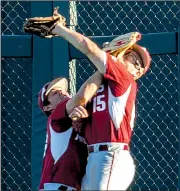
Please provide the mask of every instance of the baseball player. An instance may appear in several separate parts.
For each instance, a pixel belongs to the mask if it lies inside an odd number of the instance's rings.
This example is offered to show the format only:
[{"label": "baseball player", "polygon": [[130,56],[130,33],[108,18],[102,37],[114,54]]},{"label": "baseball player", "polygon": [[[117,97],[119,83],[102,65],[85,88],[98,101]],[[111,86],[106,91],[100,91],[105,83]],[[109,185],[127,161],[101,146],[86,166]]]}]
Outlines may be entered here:
[{"label": "baseball player", "polygon": [[[85,104],[90,99],[101,84],[102,75],[97,71],[92,77],[87,80],[76,95],[71,99],[67,91],[68,85],[66,78],[58,78],[49,83],[45,84],[41,90],[39,94],[38,101],[39,106],[44,113],[48,116],[47,129],[47,133],[42,172],[41,180],[39,187],[40,190],[80,190],[81,180],[84,174],[87,157],[87,147],[83,143],[79,142],[77,134],[72,127],[72,120],[68,116],[73,110],[76,106]],[[88,116],[87,111],[81,106],[80,106],[75,109],[79,113],[78,117],[83,118]],[[96,84],[100,84],[97,87]]]},{"label": "baseball player", "polygon": [[[150,56],[146,49],[136,44],[124,46],[118,48],[113,44],[124,42],[127,37],[132,35],[136,38],[140,38],[140,33],[130,33],[119,37],[115,39],[102,50],[97,47],[94,43],[81,35],[68,32],[67,29],[63,30],[56,27],[54,31],[55,34],[62,34],[66,36],[65,30],[67,32],[68,39],[73,39],[71,42],[75,44],[80,41],[83,43],[76,46],[80,50],[86,51],[89,58],[103,75],[103,80],[102,84],[96,93],[91,102],[88,106],[90,115],[88,122],[84,130],[85,132],[84,136],[88,146],[88,153],[89,153],[87,166],[85,175],[82,182],[82,190],[127,190],[133,180],[135,173],[135,165],[129,151],[129,145],[134,125],[135,111],[135,103],[137,88],[136,79],[140,78],[147,70],[150,64]],[[70,117],[79,116],[78,111],[74,110],[70,115]]]},{"label": "baseball player", "polygon": [[[105,43],[103,50],[88,38],[77,32],[69,30],[66,26],[65,19],[60,15],[55,8],[53,17],[43,18],[43,23],[41,18],[32,18],[27,21],[24,27],[24,31],[44,37],[60,36],[65,39],[88,57],[98,70],[103,76],[102,86],[97,91],[90,104],[88,107],[91,114],[84,130],[85,132],[85,138],[88,144],[88,151],[89,155],[85,175],[82,182],[82,190],[127,190],[134,177],[135,171],[135,166],[131,155],[129,151],[129,145],[134,124],[135,112],[135,102],[137,90],[137,85],[135,80],[139,79],[149,68],[151,60],[149,53],[145,48],[138,45],[136,43],[141,37],[140,33],[137,32],[131,33],[118,37],[109,43]],[[70,117],[80,117],[80,112],[75,108],[70,115]],[[44,22],[46,20],[48,24]]]}]

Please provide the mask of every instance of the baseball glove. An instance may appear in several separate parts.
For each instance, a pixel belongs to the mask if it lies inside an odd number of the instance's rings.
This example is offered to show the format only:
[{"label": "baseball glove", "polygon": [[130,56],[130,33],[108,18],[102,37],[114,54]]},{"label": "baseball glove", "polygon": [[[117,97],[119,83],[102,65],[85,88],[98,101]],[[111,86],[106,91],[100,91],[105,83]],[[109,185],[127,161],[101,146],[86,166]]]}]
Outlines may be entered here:
[{"label": "baseball glove", "polygon": [[49,17],[36,17],[27,19],[23,27],[24,32],[34,34],[43,38],[50,38],[55,35],[52,34],[52,31],[58,23],[60,23],[64,26],[66,26],[66,21],[65,17],[64,17],[58,13],[59,6],[54,8],[53,16]]}]

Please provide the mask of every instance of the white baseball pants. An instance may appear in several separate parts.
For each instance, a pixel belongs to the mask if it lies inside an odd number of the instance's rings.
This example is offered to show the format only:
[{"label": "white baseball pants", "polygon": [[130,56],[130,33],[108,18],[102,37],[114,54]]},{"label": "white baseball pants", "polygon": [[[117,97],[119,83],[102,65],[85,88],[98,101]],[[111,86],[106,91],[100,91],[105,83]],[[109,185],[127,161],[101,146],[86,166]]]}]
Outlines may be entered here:
[{"label": "white baseball pants", "polygon": [[[109,143],[111,149],[108,151],[102,151],[90,153],[88,157],[88,161],[86,169],[86,173],[84,177],[83,178],[82,183],[81,190],[125,190],[129,187],[133,180],[135,173],[135,166],[132,157],[129,152],[130,151],[124,150],[122,150],[123,143]],[[95,144],[96,146],[101,145],[99,144]],[[100,143],[103,144],[105,143]]]},{"label": "white baseball pants", "polygon": [[65,184],[55,183],[45,183],[44,185],[44,189],[38,190],[41,191],[45,191],[46,190],[47,191],[60,190],[59,188],[60,186],[64,186],[68,188],[62,190],[67,190],[71,191],[74,190],[78,190],[76,188],[64,185]]}]

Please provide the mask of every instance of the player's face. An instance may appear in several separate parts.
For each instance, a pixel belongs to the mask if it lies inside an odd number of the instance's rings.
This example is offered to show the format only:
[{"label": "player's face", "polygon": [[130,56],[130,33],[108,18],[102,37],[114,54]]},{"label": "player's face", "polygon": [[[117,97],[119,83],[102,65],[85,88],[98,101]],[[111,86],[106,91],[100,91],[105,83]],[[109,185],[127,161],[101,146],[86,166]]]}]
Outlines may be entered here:
[{"label": "player's face", "polygon": [[124,64],[126,65],[128,72],[130,72],[133,76],[134,77],[138,76],[140,73],[140,69],[142,66],[142,61],[140,57],[135,51],[131,50],[131,52],[130,52],[125,55],[124,55],[123,59],[124,57]]},{"label": "player's face", "polygon": [[47,106],[44,106],[44,111],[50,111],[50,112],[54,111],[54,110],[60,102],[64,100],[65,98],[69,97],[69,96],[68,92],[63,92],[62,90],[54,89],[48,94],[48,95],[47,99],[49,103]]}]

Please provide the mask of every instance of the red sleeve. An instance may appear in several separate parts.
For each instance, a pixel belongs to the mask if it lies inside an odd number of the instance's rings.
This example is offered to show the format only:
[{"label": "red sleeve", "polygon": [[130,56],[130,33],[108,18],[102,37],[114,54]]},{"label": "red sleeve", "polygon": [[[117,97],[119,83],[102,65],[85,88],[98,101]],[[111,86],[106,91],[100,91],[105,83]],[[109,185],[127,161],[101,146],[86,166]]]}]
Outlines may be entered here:
[{"label": "red sleeve", "polygon": [[52,127],[54,131],[59,132],[63,132],[67,130],[72,126],[72,122],[70,118],[68,116],[66,112],[66,105],[69,99],[70,98],[66,99],[59,103],[55,110],[53,112],[50,116],[49,118],[50,118],[49,122],[50,122]]},{"label": "red sleeve", "polygon": [[126,68],[120,61],[115,58],[117,57],[112,56],[107,53],[106,54],[105,65],[105,69],[104,78],[108,80],[109,80],[109,86],[110,86],[113,93],[114,94],[117,96],[121,95],[122,94],[126,91],[130,84],[135,82],[132,75],[128,72]]},{"label": "red sleeve", "polygon": [[70,98],[66,99],[60,102],[56,108],[51,115],[51,119],[54,120],[58,120],[62,119],[66,117],[68,117],[66,113],[66,105],[69,99]]}]

